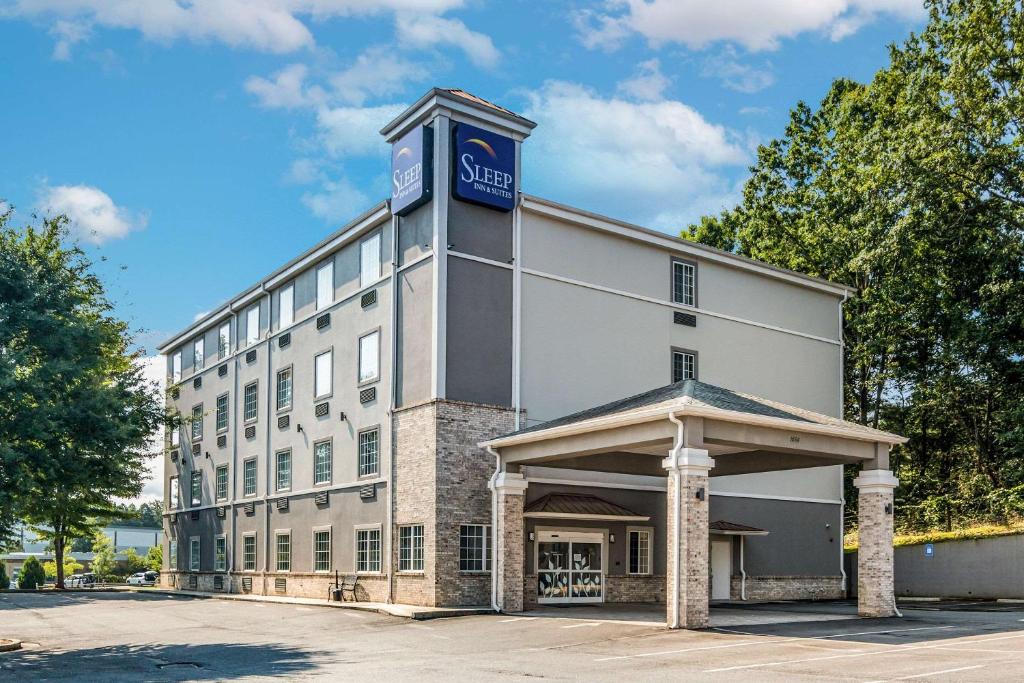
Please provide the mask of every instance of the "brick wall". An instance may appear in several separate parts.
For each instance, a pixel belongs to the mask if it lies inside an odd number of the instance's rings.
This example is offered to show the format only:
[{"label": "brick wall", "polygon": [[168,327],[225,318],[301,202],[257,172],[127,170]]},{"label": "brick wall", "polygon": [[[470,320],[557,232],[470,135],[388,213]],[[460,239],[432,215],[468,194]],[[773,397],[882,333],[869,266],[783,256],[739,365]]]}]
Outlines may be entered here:
[{"label": "brick wall", "polygon": [[[811,600],[843,599],[844,595],[841,576],[747,576],[746,583],[746,601]],[[741,600],[741,576],[731,576],[730,595],[732,600]]]},{"label": "brick wall", "polygon": [[[682,533],[678,535],[680,546],[678,555],[681,565],[679,598],[680,628],[706,628],[708,624],[709,566],[708,514],[709,515],[707,474],[680,473],[680,518],[682,522]],[[667,507],[667,552],[666,573],[672,577],[677,556],[676,547],[675,516],[674,512],[676,479],[674,472],[669,472],[666,497]],[[666,612],[669,625],[673,622],[673,608],[670,596],[666,596]],[[704,489],[704,500],[697,499],[698,489]]]},{"label": "brick wall", "polygon": [[[259,572],[227,574],[219,572],[170,572],[161,574],[160,586],[180,590],[191,590],[190,577],[195,576],[198,592],[227,593],[327,599],[335,580],[334,574],[291,572],[287,573]],[[360,576],[356,585],[355,600],[362,602],[386,602],[388,588],[386,575],[374,576]],[[278,591],[276,587],[276,579],[285,579],[285,591]],[[243,578],[251,579],[251,590],[243,590]],[[215,588],[215,580],[217,576],[223,577],[222,588]]]},{"label": "brick wall", "polygon": [[430,402],[396,411],[393,416],[394,470],[394,514],[391,538],[395,539],[392,549],[391,567],[398,569],[398,526],[406,524],[422,524],[424,540],[424,572],[421,576],[396,574],[394,578],[394,601],[400,603],[422,605],[436,605],[435,590],[434,551],[436,540],[436,464],[437,442],[436,402]]},{"label": "brick wall", "polygon": [[893,491],[879,492],[868,492],[860,490],[858,505],[859,539],[857,580],[858,584],[858,611],[861,616],[883,617],[895,615],[894,590],[893,516],[885,508],[893,503]]}]

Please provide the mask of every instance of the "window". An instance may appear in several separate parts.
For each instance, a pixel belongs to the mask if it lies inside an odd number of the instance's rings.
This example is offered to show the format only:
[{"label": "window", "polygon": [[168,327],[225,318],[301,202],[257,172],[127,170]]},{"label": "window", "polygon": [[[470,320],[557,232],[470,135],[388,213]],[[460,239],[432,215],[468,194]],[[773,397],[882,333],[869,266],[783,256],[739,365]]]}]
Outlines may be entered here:
[{"label": "window", "polygon": [[192,571],[199,571],[201,566],[201,561],[200,552],[201,546],[199,537],[190,537],[189,557],[190,569]]},{"label": "window", "polygon": [[280,451],[276,455],[276,490],[280,491],[290,489],[291,485],[291,450]]},{"label": "window", "polygon": [[204,354],[205,344],[203,338],[199,338],[194,341],[194,370],[199,370],[203,368],[204,364]]},{"label": "window", "polygon": [[228,465],[221,465],[216,468],[216,500],[221,501],[228,499]]},{"label": "window", "polygon": [[330,305],[334,300],[334,266],[333,261],[328,261],[319,267],[316,272],[316,309],[320,310]]},{"label": "window", "polygon": [[251,458],[244,461],[243,466],[243,496],[254,496],[256,493],[257,479],[257,464],[255,458]]},{"label": "window", "polygon": [[332,472],[332,442],[328,440],[314,444],[314,485],[317,485],[330,483]]},{"label": "window", "polygon": [[328,396],[332,393],[333,385],[333,351],[327,351],[320,354],[315,357],[314,371],[315,398],[320,398]]},{"label": "window", "polygon": [[491,543],[490,525],[469,524],[460,526],[460,545],[459,570],[467,572],[490,571]]},{"label": "window", "polygon": [[245,386],[244,390],[243,413],[243,420],[247,423],[256,421],[258,408],[258,382],[253,382]]},{"label": "window", "polygon": [[172,355],[171,368],[172,383],[177,383],[181,380],[182,360],[182,351],[177,351]]},{"label": "window", "polygon": [[366,287],[373,283],[380,278],[381,272],[381,234],[377,233],[363,241],[360,246],[360,287]]},{"label": "window", "polygon": [[190,495],[191,505],[195,506],[201,504],[202,475],[201,471],[194,471],[191,473],[190,488]]},{"label": "window", "polygon": [[672,289],[674,302],[690,306],[696,306],[696,264],[692,262],[680,261],[673,261],[672,265],[673,273],[673,284]]},{"label": "window", "polygon": [[281,289],[278,296],[279,312],[279,329],[285,328],[293,324],[294,320],[294,284],[289,284]]},{"label": "window", "polygon": [[276,406],[278,411],[286,410],[292,408],[292,371],[290,367],[282,370],[278,371],[276,385]]},{"label": "window", "polygon": [[314,530],[313,541],[314,571],[318,572],[331,571],[331,533],[330,529]]},{"label": "window", "polygon": [[201,403],[192,408],[191,436],[193,440],[199,440],[202,438],[203,426],[203,408]]},{"label": "window", "polygon": [[243,571],[255,571],[256,567],[256,538],[255,534],[243,535]]},{"label": "window", "polygon": [[381,531],[379,527],[371,528],[356,529],[356,573],[368,573],[381,572]]},{"label": "window", "polygon": [[689,379],[697,379],[697,374],[696,353],[691,351],[679,350],[673,350],[672,355],[672,381],[673,383]]},{"label": "window", "polygon": [[170,509],[176,509],[180,507],[180,493],[179,478],[176,476],[171,476],[169,482],[169,487]]},{"label": "window", "polygon": [[259,340],[260,329],[260,308],[258,303],[248,309],[246,313],[246,344],[251,345],[255,343]]},{"label": "window", "polygon": [[647,575],[651,573],[651,545],[650,541],[651,531],[647,529],[628,529],[628,574],[634,574]]},{"label": "window", "polygon": [[218,333],[218,353],[220,358],[227,356],[230,351],[230,323],[226,322],[220,326]]},{"label": "window", "polygon": [[178,568],[178,548],[177,541],[173,539],[169,541],[169,553],[168,551],[169,560],[168,567],[173,570]]},{"label": "window", "polygon": [[363,336],[359,340],[359,359],[358,382],[362,383],[374,381],[379,378],[379,332],[376,331]]},{"label": "window", "polygon": [[399,571],[422,572],[424,567],[423,554],[423,525],[418,525],[399,526]]},{"label": "window", "polygon": [[217,398],[216,403],[216,429],[218,433],[226,432],[228,428],[228,394],[225,393]]},{"label": "window", "polygon": [[214,558],[214,571],[226,571],[226,537],[222,536],[215,537]]},{"label": "window", "polygon": [[171,430],[170,437],[171,446],[175,447],[179,446],[180,442],[180,438],[179,425],[175,423]]},{"label": "window", "polygon": [[285,572],[290,571],[291,561],[291,539],[290,532],[277,532],[275,537],[276,561],[276,570],[280,572]]},{"label": "window", "polygon": [[366,476],[377,475],[379,471],[379,431],[376,427],[359,433],[358,442],[358,476],[362,477]]}]

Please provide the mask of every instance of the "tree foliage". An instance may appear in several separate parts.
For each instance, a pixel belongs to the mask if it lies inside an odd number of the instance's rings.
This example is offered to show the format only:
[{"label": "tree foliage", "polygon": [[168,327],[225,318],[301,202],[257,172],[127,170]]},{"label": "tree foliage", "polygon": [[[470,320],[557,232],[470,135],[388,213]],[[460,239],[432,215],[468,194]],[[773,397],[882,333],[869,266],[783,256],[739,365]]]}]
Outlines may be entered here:
[{"label": "tree foliage", "polygon": [[103,287],[83,251],[68,244],[65,217],[45,218],[40,227],[10,228],[10,211],[0,216],[0,395],[5,397],[0,403],[0,510],[25,519],[54,548],[58,587],[63,587],[63,559],[69,539],[93,535],[97,527],[118,514],[115,499],[137,497],[144,479],[147,442],[163,417],[157,391],[144,380],[138,351],[131,351],[132,338],[125,323],[115,318]]},{"label": "tree foliage", "polygon": [[0,560],[0,590],[7,590],[10,586],[10,578],[7,572],[6,563]]},{"label": "tree foliage", "polygon": [[150,546],[145,559],[146,567],[144,568],[153,571],[161,571],[163,564],[163,557],[162,548],[160,545]]},{"label": "tree foliage", "polygon": [[[73,574],[84,567],[72,557],[65,557],[63,564],[63,576],[68,576]],[[45,575],[48,579],[57,577],[57,563],[53,559],[42,564]]]},{"label": "tree foliage", "polygon": [[21,589],[34,589],[45,586],[46,576],[42,565],[36,557],[30,556],[25,561],[22,566],[18,579],[18,587]]},{"label": "tree foliage", "polygon": [[1024,46],[1024,13],[1019,2],[1008,0],[930,0],[926,29],[890,50],[890,64],[867,85],[839,79],[816,108],[798,102],[782,137],[760,147],[740,205],[685,229],[683,236],[772,263],[854,286],[858,290],[844,306],[844,407],[846,418],[905,434],[911,442],[893,452],[893,466],[900,479],[901,524],[906,528],[950,527],[957,523],[983,519],[1002,520],[1024,513],[1024,196]]},{"label": "tree foliage", "polygon": [[117,571],[116,555],[112,540],[101,532],[96,534],[93,543],[94,556],[91,566],[91,570],[96,576],[99,581],[105,581],[114,577]]}]

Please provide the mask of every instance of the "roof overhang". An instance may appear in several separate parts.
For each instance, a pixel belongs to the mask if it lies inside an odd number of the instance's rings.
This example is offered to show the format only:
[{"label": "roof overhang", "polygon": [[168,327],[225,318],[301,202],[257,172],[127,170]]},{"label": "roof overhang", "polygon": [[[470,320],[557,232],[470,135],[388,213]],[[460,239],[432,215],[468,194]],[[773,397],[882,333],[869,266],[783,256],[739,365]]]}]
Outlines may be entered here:
[{"label": "roof overhang", "polygon": [[610,515],[579,513],[539,512],[527,512],[523,514],[524,518],[543,519],[584,520],[614,521],[625,522],[645,522],[650,520],[650,516],[638,515]]}]

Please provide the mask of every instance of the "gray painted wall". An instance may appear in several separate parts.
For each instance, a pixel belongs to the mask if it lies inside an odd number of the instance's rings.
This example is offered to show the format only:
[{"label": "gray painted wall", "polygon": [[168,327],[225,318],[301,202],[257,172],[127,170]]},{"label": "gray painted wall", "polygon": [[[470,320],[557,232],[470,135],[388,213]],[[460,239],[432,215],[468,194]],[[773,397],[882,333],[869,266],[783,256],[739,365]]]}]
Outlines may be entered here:
[{"label": "gray painted wall", "polygon": [[433,306],[433,259],[428,259],[400,272],[398,278],[399,294],[397,315],[399,332],[397,340],[397,368],[396,406],[413,405],[432,397],[432,383],[431,356],[434,348],[432,334]]}]

